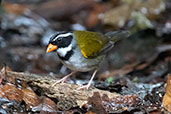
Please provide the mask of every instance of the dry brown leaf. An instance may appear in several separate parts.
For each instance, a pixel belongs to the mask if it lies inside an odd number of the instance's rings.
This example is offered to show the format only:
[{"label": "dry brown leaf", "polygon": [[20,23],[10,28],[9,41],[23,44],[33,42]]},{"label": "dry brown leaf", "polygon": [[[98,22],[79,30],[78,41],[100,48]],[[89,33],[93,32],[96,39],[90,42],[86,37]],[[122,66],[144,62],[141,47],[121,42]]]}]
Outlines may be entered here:
[{"label": "dry brown leaf", "polygon": [[44,97],[43,101],[44,105],[47,105],[45,106],[52,110],[57,110],[57,106],[54,101],[53,101],[47,97]]},{"label": "dry brown leaf", "polygon": [[89,110],[98,114],[102,114],[115,113],[120,113],[126,110],[130,110],[129,111],[133,109],[137,108],[141,101],[140,100],[138,97],[139,96],[133,95],[124,95],[118,96],[114,98],[110,98],[106,95],[102,96],[98,95],[100,94],[96,92],[90,99],[89,97],[88,104],[91,106]]},{"label": "dry brown leaf", "polygon": [[166,88],[166,92],[163,99],[162,103],[163,107],[169,111],[171,114],[171,74],[168,74],[167,84]]},{"label": "dry brown leaf", "polygon": [[[1,76],[1,80],[2,82],[2,79],[4,79],[8,81],[9,82],[14,84],[15,82],[15,78],[13,77],[6,77],[6,76],[5,72],[8,71],[12,71],[10,67],[6,66],[1,69],[1,74],[0,72]],[[1,83],[1,82],[0,82],[0,83]]]},{"label": "dry brown leaf", "polygon": [[136,109],[139,105],[141,101],[138,97],[138,96],[133,94],[131,95],[127,95],[119,96],[115,98],[111,99],[106,98],[102,98],[106,100],[103,101],[103,105],[106,111],[110,113],[120,113],[126,110],[130,110],[129,111],[133,109]]},{"label": "dry brown leaf", "polygon": [[22,89],[23,95],[23,99],[29,108],[30,107],[34,107],[39,105],[40,103],[41,105],[41,100],[34,92],[31,88],[24,88]]},{"label": "dry brown leaf", "polygon": [[98,114],[93,112],[91,112],[93,111],[89,111],[86,113],[84,114]]},{"label": "dry brown leaf", "polygon": [[[16,88],[13,84],[7,83],[5,85],[0,88],[1,93],[2,92],[0,96],[1,96],[10,100],[15,100],[19,102],[21,102],[23,98],[23,93],[20,89]],[[2,94],[3,93],[5,94]]]},{"label": "dry brown leaf", "polygon": [[4,93],[2,85],[0,85],[0,97],[5,98],[5,93]]},{"label": "dry brown leaf", "polygon": [[52,113],[56,113],[58,109],[56,104],[54,103],[55,102],[50,99],[46,97],[43,97],[42,102],[42,103],[37,106],[33,107],[32,110],[36,112],[39,111],[43,112],[41,113],[46,113],[51,112]]},{"label": "dry brown leaf", "polygon": [[10,67],[6,66],[2,68],[1,71],[1,78],[5,79],[3,78],[5,78],[5,71],[12,71]]}]

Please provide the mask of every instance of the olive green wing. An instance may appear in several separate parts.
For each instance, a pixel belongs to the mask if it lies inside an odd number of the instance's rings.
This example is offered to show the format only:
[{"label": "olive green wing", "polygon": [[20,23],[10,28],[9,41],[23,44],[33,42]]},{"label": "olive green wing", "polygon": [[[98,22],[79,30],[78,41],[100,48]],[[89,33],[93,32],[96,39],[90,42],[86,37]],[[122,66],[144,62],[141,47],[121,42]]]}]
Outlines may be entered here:
[{"label": "olive green wing", "polygon": [[85,58],[89,58],[96,57],[96,55],[100,53],[103,48],[105,47],[108,42],[109,42],[107,37],[104,35],[100,33],[87,31],[74,31],[74,36],[76,37],[74,37],[80,49],[82,54]]}]

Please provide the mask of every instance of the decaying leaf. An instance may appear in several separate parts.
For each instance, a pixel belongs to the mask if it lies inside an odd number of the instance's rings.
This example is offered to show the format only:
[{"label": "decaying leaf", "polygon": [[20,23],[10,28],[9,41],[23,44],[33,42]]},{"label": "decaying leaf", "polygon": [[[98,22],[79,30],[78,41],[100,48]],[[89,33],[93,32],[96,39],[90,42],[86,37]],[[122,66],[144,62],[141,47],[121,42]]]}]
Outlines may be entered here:
[{"label": "decaying leaf", "polygon": [[51,112],[52,113],[56,113],[58,108],[57,109],[57,105],[50,99],[46,97],[43,97],[42,102],[42,103],[37,106],[33,107],[32,110],[32,111],[36,112],[37,111],[43,111],[45,113]]},{"label": "decaying leaf", "polygon": [[6,66],[2,68],[0,74],[2,79],[4,79],[8,81],[9,82],[14,84],[15,82],[15,81],[14,77],[6,77],[6,76],[5,72],[8,71],[12,71],[10,67]]},{"label": "decaying leaf", "polygon": [[102,114],[115,113],[119,113],[123,112],[127,110],[128,111],[130,111],[134,109],[139,108],[139,105],[141,101],[138,97],[139,96],[133,95],[124,95],[113,98],[109,98],[108,96],[104,95],[105,96],[100,96],[99,93],[94,93],[94,94],[90,99],[89,97],[88,105],[90,105],[91,106],[89,110],[98,114]]},{"label": "decaying leaf", "polygon": [[28,108],[38,106],[40,103],[41,105],[41,99],[35,94],[33,90],[30,89],[32,88],[24,88],[22,89],[23,95],[23,99],[25,103],[26,103]]},{"label": "decaying leaf", "polygon": [[0,97],[2,97],[6,98],[10,100],[17,100],[15,101],[21,102],[23,98],[23,94],[21,90],[17,88],[12,84],[8,83],[6,83],[6,84],[0,87],[0,93],[1,91]]},{"label": "decaying leaf", "polygon": [[162,103],[163,107],[169,111],[171,114],[171,74],[168,74],[167,84],[166,88],[166,92],[163,99]]},{"label": "decaying leaf", "polygon": [[89,111],[86,113],[84,114],[98,114],[93,112],[91,112],[93,111]]}]

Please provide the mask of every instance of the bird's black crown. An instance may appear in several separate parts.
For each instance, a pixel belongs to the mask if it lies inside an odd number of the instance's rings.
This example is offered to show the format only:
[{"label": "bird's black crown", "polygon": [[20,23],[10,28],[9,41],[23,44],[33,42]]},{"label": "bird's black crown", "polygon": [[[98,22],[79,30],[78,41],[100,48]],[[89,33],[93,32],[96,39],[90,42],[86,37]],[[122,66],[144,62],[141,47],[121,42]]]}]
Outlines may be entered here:
[{"label": "bird's black crown", "polygon": [[67,47],[71,44],[73,37],[73,32],[66,32],[62,31],[64,32],[58,32],[53,35],[50,39],[49,43],[54,44],[52,45],[57,45],[59,49],[60,48],[64,48]]}]

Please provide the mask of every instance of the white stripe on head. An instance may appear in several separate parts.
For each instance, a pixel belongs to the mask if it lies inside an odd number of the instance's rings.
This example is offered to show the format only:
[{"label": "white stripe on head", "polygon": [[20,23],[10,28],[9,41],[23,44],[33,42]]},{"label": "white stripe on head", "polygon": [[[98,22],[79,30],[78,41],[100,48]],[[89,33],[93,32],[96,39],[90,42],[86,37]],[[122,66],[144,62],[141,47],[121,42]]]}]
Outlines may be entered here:
[{"label": "white stripe on head", "polygon": [[56,38],[53,39],[54,42],[57,38],[62,37],[67,37],[73,34],[69,32],[70,33],[65,33],[61,34],[63,33],[59,34]]},{"label": "white stripe on head", "polygon": [[60,56],[65,57],[67,53],[68,52],[72,50],[72,44],[71,44],[67,47],[63,48],[59,48],[58,47],[57,52]]}]

